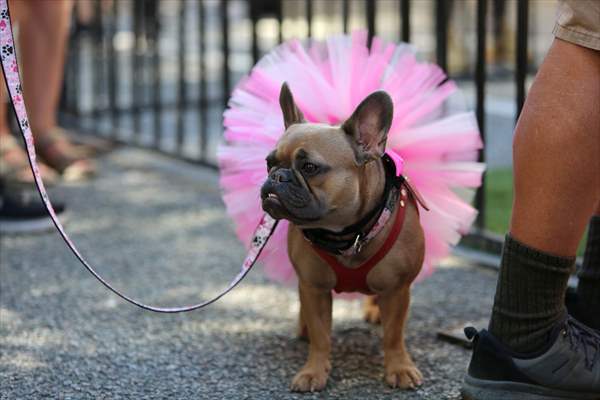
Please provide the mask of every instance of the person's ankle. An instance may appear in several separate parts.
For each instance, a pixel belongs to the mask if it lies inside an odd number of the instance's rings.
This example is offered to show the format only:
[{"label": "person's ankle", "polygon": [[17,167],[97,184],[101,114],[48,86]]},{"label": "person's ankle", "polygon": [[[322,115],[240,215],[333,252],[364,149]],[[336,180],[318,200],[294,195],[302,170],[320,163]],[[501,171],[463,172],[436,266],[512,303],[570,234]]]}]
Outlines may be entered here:
[{"label": "person's ankle", "polygon": [[552,340],[550,333],[565,319],[567,314],[563,298],[574,261],[572,257],[559,257],[538,250],[516,240],[509,234],[506,238],[503,250],[501,266],[493,309],[489,327],[489,332],[509,348],[518,353],[532,353],[542,349]]},{"label": "person's ankle", "polygon": [[50,134],[54,129],[58,127],[58,124],[54,121],[47,121],[45,122],[39,123],[35,123],[31,122],[30,126],[35,137],[42,136],[48,134]]}]

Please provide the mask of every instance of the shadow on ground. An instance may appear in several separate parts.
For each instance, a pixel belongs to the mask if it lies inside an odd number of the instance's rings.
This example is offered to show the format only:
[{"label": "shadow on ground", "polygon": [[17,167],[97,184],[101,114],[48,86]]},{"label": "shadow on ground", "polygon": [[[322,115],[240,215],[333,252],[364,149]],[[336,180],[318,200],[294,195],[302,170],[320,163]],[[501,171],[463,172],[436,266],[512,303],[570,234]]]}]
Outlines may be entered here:
[{"label": "shadow on ground", "polygon": [[[384,386],[380,330],[361,321],[360,301],[336,300],[334,307],[333,370],[325,392],[298,396],[287,391],[291,378],[304,361],[308,344],[294,338],[298,306],[296,291],[267,281],[257,268],[233,293],[205,310],[182,315],[160,315],[142,311],[121,301],[96,282],[76,261],[55,232],[41,235],[0,238],[0,330],[2,338],[0,361],[0,397],[4,399],[47,398],[97,399],[102,398],[254,399],[315,398],[342,399],[458,399],[461,380],[469,358],[469,351],[436,339],[437,330],[485,317],[491,305],[495,281],[494,274],[459,262],[438,270],[432,277],[414,288],[412,313],[408,326],[408,346],[425,377],[425,385],[417,391],[398,392]],[[68,201],[67,229],[100,272],[128,293],[148,303],[166,305],[192,303],[217,292],[237,272],[244,253],[225,214],[219,195],[216,173],[130,149],[122,149],[102,160],[102,174],[89,184],[59,188]]]}]

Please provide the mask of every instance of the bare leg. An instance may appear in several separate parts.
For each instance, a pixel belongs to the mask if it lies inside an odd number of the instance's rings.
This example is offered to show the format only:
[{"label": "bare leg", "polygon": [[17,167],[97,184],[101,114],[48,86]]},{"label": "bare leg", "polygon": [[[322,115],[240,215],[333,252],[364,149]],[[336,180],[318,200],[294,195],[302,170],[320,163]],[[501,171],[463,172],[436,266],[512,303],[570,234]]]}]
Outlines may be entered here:
[{"label": "bare leg", "polygon": [[537,75],[517,125],[513,149],[514,163],[515,195],[510,233],[505,244],[489,331],[513,350],[523,354],[541,350],[548,342],[548,336],[566,317],[567,311],[564,304],[567,284],[574,263],[576,251],[586,226],[600,196],[600,90],[600,52],[555,39]]},{"label": "bare leg", "polygon": [[7,108],[5,103],[6,97],[6,87],[4,78],[2,74],[0,74],[0,140],[6,136],[4,135],[9,135],[10,131],[7,120]]},{"label": "bare leg", "polygon": [[[33,181],[33,176],[31,172],[25,151],[12,136],[8,122],[8,116],[13,114],[8,112],[10,105],[5,104],[5,99],[7,96],[6,87],[3,75],[0,73],[0,179],[5,183],[22,183],[31,184]],[[39,163],[40,171],[43,178],[46,183],[54,183],[57,179],[56,173],[51,169],[42,163]]]},{"label": "bare leg", "polygon": [[14,1],[10,3],[13,15],[19,23],[19,53],[23,71],[23,81],[24,95],[29,113],[30,123],[36,142],[36,151],[53,168],[60,172],[65,180],[77,180],[91,176],[96,172],[94,166],[90,161],[85,159],[88,153],[86,149],[74,146],[69,139],[57,125],[57,116],[59,97],[61,92],[68,31],[73,2],[72,0],[32,0],[28,1]]},{"label": "bare leg", "polygon": [[574,256],[588,220],[595,210],[600,191],[600,68],[600,52],[591,50],[555,39],[532,87],[517,126],[514,144],[515,195],[511,225],[511,235],[531,247],[560,256]]},{"label": "bare leg", "polygon": [[16,1],[11,2],[11,6],[16,13],[19,20],[19,52],[23,70],[24,88],[24,93],[30,115],[30,121],[33,132],[38,135],[48,131],[57,125],[56,115],[63,79],[63,72],[66,49],[66,45],[73,0],[30,0],[26,2]]}]

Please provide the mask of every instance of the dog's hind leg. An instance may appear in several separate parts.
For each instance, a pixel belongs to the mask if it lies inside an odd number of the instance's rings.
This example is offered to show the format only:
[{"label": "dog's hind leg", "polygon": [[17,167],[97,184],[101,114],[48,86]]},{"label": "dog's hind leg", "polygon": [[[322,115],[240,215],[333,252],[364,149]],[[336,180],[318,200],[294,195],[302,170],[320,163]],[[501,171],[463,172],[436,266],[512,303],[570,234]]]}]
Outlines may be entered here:
[{"label": "dog's hind leg", "polygon": [[309,340],[307,324],[303,315],[303,309],[302,304],[300,305],[299,316],[298,321],[297,336],[299,339],[307,341]]},{"label": "dog's hind leg", "polygon": [[381,324],[381,314],[378,302],[378,295],[373,295],[371,296],[367,296],[363,302],[364,320],[370,323],[375,324]]}]

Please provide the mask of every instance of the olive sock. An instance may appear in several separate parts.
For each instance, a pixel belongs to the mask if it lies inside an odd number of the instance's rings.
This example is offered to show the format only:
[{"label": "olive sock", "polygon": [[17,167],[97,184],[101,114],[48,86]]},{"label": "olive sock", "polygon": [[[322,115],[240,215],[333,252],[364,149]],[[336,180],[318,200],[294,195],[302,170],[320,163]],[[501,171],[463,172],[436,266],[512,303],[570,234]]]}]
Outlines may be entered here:
[{"label": "olive sock", "polygon": [[490,332],[511,349],[520,353],[531,353],[543,348],[548,344],[550,332],[566,317],[565,294],[569,277],[576,259],[556,256],[528,247],[507,234],[503,249],[501,265],[489,328]]},{"label": "olive sock", "polygon": [[578,274],[579,281],[577,289],[578,303],[584,308],[592,312],[589,314],[596,316],[596,325],[600,324],[600,216],[594,216],[590,221],[587,242],[582,267]]}]

